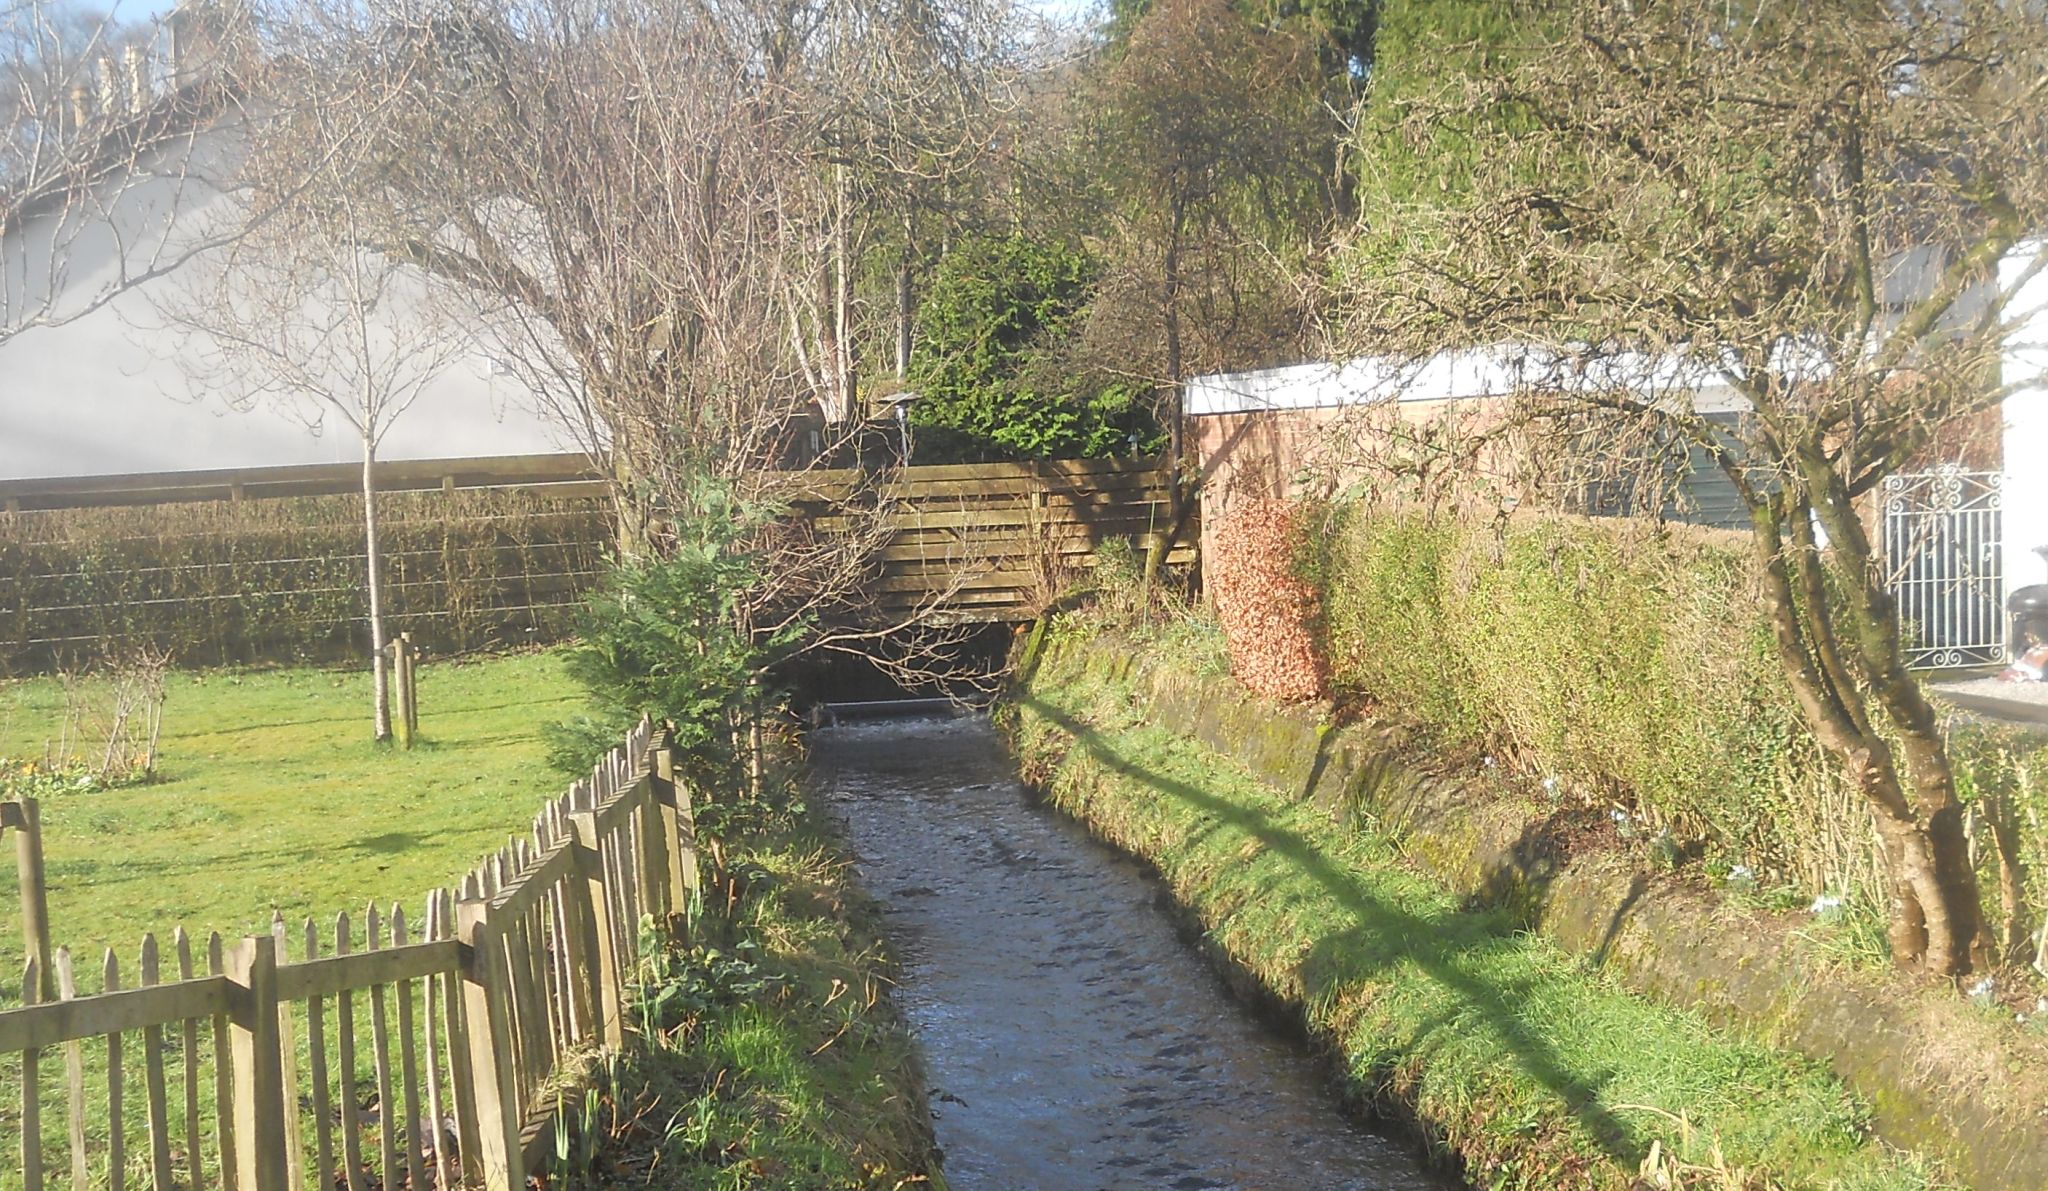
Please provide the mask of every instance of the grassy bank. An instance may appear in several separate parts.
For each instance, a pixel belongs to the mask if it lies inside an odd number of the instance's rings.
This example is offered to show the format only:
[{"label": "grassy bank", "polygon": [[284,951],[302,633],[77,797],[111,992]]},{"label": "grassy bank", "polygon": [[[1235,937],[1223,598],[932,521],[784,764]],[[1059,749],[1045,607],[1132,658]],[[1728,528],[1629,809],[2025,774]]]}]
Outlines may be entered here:
[{"label": "grassy bank", "polygon": [[876,908],[853,886],[848,862],[831,830],[792,781],[782,781],[759,802],[734,800],[699,808],[700,833],[708,839],[706,903],[694,946],[665,953],[644,971],[627,1052],[602,1072],[581,1110],[582,1132],[555,1164],[564,1185],[887,1191],[908,1187],[941,1187],[920,1062],[910,1035],[886,995],[894,968],[880,934]]},{"label": "grassy bank", "polygon": [[[230,937],[267,927],[273,909],[292,920],[401,899],[410,907],[426,890],[446,883],[517,831],[564,780],[543,764],[542,725],[581,710],[584,698],[550,653],[423,667],[420,677],[422,743],[409,753],[375,745],[369,733],[367,673],[313,669],[183,672],[170,675],[157,781],[109,790],[41,792],[54,941],[70,947],[96,986],[99,952],[110,945],[130,967],[143,932],[219,930]],[[66,696],[54,678],[0,683],[0,757],[39,758],[63,726]],[[19,972],[22,960],[18,930],[0,930],[0,971]],[[12,882],[12,847],[0,864]],[[12,1003],[19,988],[7,988],[0,1003]]]},{"label": "grassy bank", "polygon": [[1017,706],[1013,734],[1028,771],[1059,805],[1120,846],[1149,860],[1206,926],[1211,944],[1303,1014],[1313,1036],[1339,1057],[1353,1095],[1413,1117],[1435,1146],[1462,1162],[1473,1183],[1493,1188],[1624,1187],[1656,1166],[1677,1186],[1913,1188],[1943,1185],[1919,1162],[1867,1141],[1866,1114],[1816,1065],[1713,1031],[1694,1016],[1653,1006],[1517,929],[1506,914],[1463,910],[1454,896],[1403,866],[1392,843],[1366,825],[1337,826],[1327,809],[1279,795],[1235,764],[1168,730],[1141,722],[1113,663],[1125,652],[1071,629],[1058,636]]}]

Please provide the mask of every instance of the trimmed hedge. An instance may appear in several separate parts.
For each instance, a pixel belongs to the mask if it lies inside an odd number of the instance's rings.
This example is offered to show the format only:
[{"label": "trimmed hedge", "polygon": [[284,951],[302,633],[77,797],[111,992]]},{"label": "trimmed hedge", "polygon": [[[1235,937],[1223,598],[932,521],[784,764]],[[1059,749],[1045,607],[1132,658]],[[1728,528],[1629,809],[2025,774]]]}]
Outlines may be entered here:
[{"label": "trimmed hedge", "polygon": [[[361,500],[339,496],[0,515],[0,675],[88,661],[113,649],[144,643],[168,650],[183,665],[329,660],[367,649]],[[379,502],[390,632],[408,631],[432,650],[451,653],[556,639],[570,629],[582,595],[598,578],[613,540],[609,511],[600,503],[545,498],[514,492],[386,494]]]},{"label": "trimmed hedge", "polygon": [[1335,691],[1421,725],[1440,747],[1479,751],[1508,763],[1548,796],[1610,807],[1632,827],[1669,834],[1680,846],[1703,840],[1722,863],[1748,865],[1761,879],[1813,891],[1876,897],[1880,869],[1863,807],[1805,728],[1780,668],[1743,536],[1638,522],[1542,516],[1474,520],[1403,507],[1342,505],[1318,510],[1320,526],[1302,536],[1298,566],[1322,595],[1321,639]]}]

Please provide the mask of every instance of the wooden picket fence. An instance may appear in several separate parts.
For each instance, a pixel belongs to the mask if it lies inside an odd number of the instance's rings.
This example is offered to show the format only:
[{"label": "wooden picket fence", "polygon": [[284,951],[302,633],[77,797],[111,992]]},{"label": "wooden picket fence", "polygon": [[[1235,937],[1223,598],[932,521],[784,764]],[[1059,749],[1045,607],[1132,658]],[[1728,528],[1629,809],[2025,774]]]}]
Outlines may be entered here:
[{"label": "wooden picket fence", "polygon": [[[622,1043],[627,989],[641,954],[643,917],[667,925],[698,895],[694,819],[666,733],[644,719],[585,779],[539,810],[528,837],[515,840],[449,889],[431,891],[417,926],[399,909],[336,916],[329,932],[309,918],[296,933],[277,917],[271,934],[196,943],[180,928],[165,956],[152,935],[143,939],[135,987],[124,988],[111,950],[103,963],[104,992],[80,996],[69,955],[31,936],[22,1007],[0,1013],[0,1053],[20,1056],[19,1181],[0,1174],[0,1184],[36,1191],[60,1186],[241,1191],[358,1191],[463,1187],[523,1191],[547,1141],[553,1107],[582,1058]],[[40,862],[28,863],[37,817],[33,802],[1,804],[0,825],[21,832],[24,913],[41,906]],[[63,1117],[63,1138],[48,1155],[44,1118]],[[107,1115],[89,1128],[88,1102]]]}]

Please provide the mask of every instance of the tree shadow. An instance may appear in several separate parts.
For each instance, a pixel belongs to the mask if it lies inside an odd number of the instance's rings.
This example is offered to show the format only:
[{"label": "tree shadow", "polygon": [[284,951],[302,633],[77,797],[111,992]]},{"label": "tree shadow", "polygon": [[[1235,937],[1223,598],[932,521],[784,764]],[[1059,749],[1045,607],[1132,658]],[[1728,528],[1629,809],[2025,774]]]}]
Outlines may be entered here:
[{"label": "tree shadow", "polygon": [[[1199,788],[1150,771],[1109,745],[1097,731],[1034,696],[1022,695],[1021,704],[1058,727],[1100,765],[1247,834],[1320,886],[1352,919],[1348,929],[1321,938],[1302,961],[1299,971],[1307,1001],[1385,969],[1396,958],[1413,963],[1454,995],[1474,1019],[1484,1022],[1527,1074],[1555,1095],[1610,1157],[1632,1169],[1645,1153],[1626,1126],[1601,1103],[1601,1093],[1612,1072],[1585,1079],[1571,1071],[1544,1036],[1528,1024],[1524,1010],[1532,992],[1530,981],[1483,980],[1467,969],[1476,946],[1502,937],[1478,923],[1459,931],[1366,894],[1307,838],[1273,821],[1266,813],[1229,802]],[[1462,1013],[1429,1024],[1440,1027]]]}]

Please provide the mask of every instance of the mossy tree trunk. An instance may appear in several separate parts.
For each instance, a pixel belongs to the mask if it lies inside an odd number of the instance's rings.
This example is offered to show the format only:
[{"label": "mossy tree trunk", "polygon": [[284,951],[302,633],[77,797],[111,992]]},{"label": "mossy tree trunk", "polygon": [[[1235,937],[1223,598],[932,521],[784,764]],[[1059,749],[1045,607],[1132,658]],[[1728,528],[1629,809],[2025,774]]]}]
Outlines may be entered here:
[{"label": "mossy tree trunk", "polygon": [[[1889,864],[1892,896],[1889,937],[1895,963],[1935,975],[1954,978],[1968,972],[1983,921],[1961,805],[1934,708],[1903,662],[1897,612],[1848,485],[1818,450],[1799,452],[1802,476],[1771,491],[1749,490],[1756,545],[1776,644],[1805,720],[1869,806]],[[1824,529],[1837,574],[1831,584],[1814,526]]]}]

